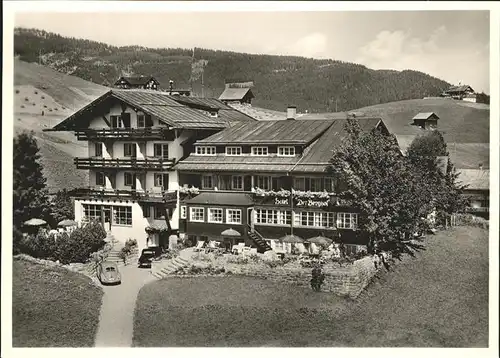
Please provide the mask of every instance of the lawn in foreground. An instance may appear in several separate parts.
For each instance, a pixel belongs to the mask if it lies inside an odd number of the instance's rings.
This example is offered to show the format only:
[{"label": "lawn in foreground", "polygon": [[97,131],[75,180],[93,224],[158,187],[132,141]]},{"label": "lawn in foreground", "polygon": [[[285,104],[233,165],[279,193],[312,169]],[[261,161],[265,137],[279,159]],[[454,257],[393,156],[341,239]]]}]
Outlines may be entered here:
[{"label": "lawn in foreground", "polygon": [[426,241],[427,249],[413,258],[407,258],[398,264],[393,271],[383,273],[355,302],[325,293],[316,293],[306,289],[246,277],[175,278],[158,281],[147,285],[140,291],[135,312],[133,345],[138,346],[341,346],[486,347],[488,342],[488,234],[486,230],[475,228],[458,228],[429,237]]},{"label": "lawn in foreground", "polygon": [[83,275],[60,268],[53,268],[22,260],[13,260],[13,300],[12,304],[13,340],[13,347],[89,347],[94,345],[94,340],[97,329],[100,309],[103,293],[101,289],[93,285],[91,280]]}]

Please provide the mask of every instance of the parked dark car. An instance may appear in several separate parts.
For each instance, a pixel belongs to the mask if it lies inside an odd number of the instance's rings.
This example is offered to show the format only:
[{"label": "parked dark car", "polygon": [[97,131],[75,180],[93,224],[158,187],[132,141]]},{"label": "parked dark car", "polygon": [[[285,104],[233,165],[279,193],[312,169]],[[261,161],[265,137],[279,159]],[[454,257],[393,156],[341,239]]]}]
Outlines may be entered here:
[{"label": "parked dark car", "polygon": [[160,256],[161,254],[161,248],[159,247],[149,247],[151,248],[146,248],[142,250],[141,254],[138,260],[138,266],[141,267],[151,267],[151,263],[154,258]]},{"label": "parked dark car", "polygon": [[114,262],[105,261],[100,263],[97,267],[96,274],[98,278],[102,284],[121,284],[121,275],[118,269],[118,265]]}]

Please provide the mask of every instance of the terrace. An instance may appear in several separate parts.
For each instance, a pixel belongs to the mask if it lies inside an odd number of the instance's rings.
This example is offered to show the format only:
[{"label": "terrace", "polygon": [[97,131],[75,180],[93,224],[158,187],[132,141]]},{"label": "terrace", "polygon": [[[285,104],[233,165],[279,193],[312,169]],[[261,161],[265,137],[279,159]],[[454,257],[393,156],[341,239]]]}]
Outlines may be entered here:
[{"label": "terrace", "polygon": [[176,161],[175,158],[160,158],[150,157],[142,159],[134,158],[111,158],[92,157],[88,158],[75,158],[74,161],[78,169],[121,169],[119,170],[128,169],[145,169],[164,170],[168,170],[172,168]]},{"label": "terrace", "polygon": [[106,199],[121,200],[132,200],[140,202],[155,202],[168,204],[176,206],[177,201],[177,190],[163,190],[159,191],[149,190],[139,190],[133,189],[131,190],[115,189],[83,188],[74,190],[73,196],[79,199],[94,200],[102,200]]}]

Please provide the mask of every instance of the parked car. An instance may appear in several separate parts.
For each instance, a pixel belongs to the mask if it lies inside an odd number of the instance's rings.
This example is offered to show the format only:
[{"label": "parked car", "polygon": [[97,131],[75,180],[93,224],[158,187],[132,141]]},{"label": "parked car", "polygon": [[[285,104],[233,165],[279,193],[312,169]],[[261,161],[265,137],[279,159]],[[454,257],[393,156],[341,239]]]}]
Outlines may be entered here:
[{"label": "parked car", "polygon": [[141,254],[138,260],[138,267],[144,267],[142,266],[150,267],[153,259],[161,255],[161,248],[159,247],[149,247],[151,248],[146,248],[142,250]]},{"label": "parked car", "polygon": [[100,263],[97,267],[97,271],[96,273],[98,278],[102,284],[121,284],[121,275],[119,271],[118,266],[115,262],[104,261]]}]

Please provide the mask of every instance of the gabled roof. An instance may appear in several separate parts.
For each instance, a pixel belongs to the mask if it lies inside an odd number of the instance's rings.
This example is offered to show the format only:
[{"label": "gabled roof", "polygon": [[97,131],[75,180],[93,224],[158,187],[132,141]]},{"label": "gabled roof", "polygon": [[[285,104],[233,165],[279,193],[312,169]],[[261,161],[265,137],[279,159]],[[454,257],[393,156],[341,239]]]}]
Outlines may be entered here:
[{"label": "gabled roof", "polygon": [[219,96],[219,100],[228,101],[234,101],[241,100],[247,96],[247,94],[251,97],[249,98],[254,98],[254,96],[250,88],[233,88],[229,87],[231,88],[226,88],[223,93]]},{"label": "gabled roof", "polygon": [[245,122],[226,129],[196,143],[202,145],[210,144],[213,145],[244,145],[273,144],[286,144],[305,145],[310,143],[325,131],[333,122],[326,120],[308,121],[286,120],[280,121],[267,121]]},{"label": "gabled roof", "polygon": [[91,114],[94,109],[99,105],[109,100],[116,99],[157,118],[163,123],[174,128],[209,129],[221,129],[227,126],[226,122],[217,118],[213,118],[198,111],[181,104],[174,100],[167,93],[163,92],[133,89],[134,90],[126,90],[112,89],[89,104],[76,112],[54,127],[53,130],[74,130],[87,128],[89,121],[93,118]]},{"label": "gabled roof", "polygon": [[472,87],[471,87],[468,85],[461,85],[459,86],[452,86],[445,92],[464,92],[469,89],[473,91]]},{"label": "gabled roof", "polygon": [[469,185],[466,189],[471,190],[489,190],[489,182],[490,170],[480,169],[460,169],[459,174],[458,181],[463,185]]},{"label": "gabled roof", "polygon": [[159,83],[154,77],[150,76],[121,76],[115,83],[115,85],[119,85],[122,80],[133,86],[138,85],[146,85],[150,80],[154,80],[155,82]]},{"label": "gabled roof", "polygon": [[413,120],[422,120],[435,119],[439,119],[439,117],[433,112],[422,112],[420,113],[419,113],[413,117]]}]

